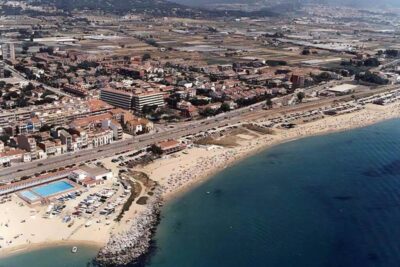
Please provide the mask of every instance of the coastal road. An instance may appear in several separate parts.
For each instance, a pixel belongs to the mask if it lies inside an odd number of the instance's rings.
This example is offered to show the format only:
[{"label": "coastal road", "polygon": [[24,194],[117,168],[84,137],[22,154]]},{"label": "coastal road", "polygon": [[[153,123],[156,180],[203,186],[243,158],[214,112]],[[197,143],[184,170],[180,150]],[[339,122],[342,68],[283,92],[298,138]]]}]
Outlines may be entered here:
[{"label": "coastal road", "polygon": [[[185,123],[163,132],[156,133],[137,136],[93,149],[82,150],[75,153],[67,153],[62,155],[41,160],[17,165],[6,168],[0,170],[0,182],[6,183],[14,179],[26,176],[31,176],[46,171],[74,164],[78,164],[87,161],[99,159],[103,157],[109,157],[122,152],[140,149],[161,141],[169,139],[176,139],[184,136],[198,133],[229,124],[233,124],[245,121],[253,120],[259,118],[285,113],[301,111],[308,109],[312,109],[333,103],[335,101],[340,101],[350,96],[341,96],[339,97],[327,98],[317,101],[299,104],[295,106],[289,106],[268,110],[262,110],[260,103],[252,106],[236,110],[203,120]],[[362,92],[353,94],[360,97],[368,93],[379,93],[396,88],[393,86],[388,86],[369,92]]]}]

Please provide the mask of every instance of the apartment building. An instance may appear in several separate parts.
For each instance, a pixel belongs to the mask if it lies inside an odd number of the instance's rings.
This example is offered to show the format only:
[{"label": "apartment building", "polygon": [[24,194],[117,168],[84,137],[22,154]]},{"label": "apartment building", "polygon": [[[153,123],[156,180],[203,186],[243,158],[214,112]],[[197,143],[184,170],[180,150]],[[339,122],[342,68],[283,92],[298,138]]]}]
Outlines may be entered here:
[{"label": "apartment building", "polygon": [[164,101],[164,93],[160,92],[150,92],[136,93],[129,91],[119,90],[108,88],[101,90],[100,96],[101,100],[102,100],[114,106],[129,110],[133,110],[138,113],[141,113],[143,108],[145,105],[152,106],[156,105],[157,106],[164,106],[165,102]]},{"label": "apartment building", "polygon": [[142,112],[144,106],[164,106],[165,102],[164,101],[164,93],[158,92],[147,92],[149,93],[144,93],[138,94],[133,96],[133,99],[132,108],[135,112],[140,113]]},{"label": "apartment building", "polygon": [[5,63],[2,61],[0,61],[0,78],[4,78],[5,76]]},{"label": "apartment building", "polygon": [[20,135],[16,137],[18,138],[17,139],[18,145],[20,148],[32,153],[35,153],[36,151],[37,146],[36,145],[36,141],[33,137],[29,137],[25,135]]},{"label": "apartment building", "polygon": [[34,117],[22,122],[18,122],[16,126],[17,133],[22,134],[29,134],[37,132],[39,132],[40,129],[42,125],[41,121],[36,117]]},{"label": "apartment building", "polygon": [[88,144],[89,148],[94,148],[112,143],[113,139],[113,131],[109,129],[107,130],[100,130],[89,132],[88,137]]},{"label": "apartment building", "polygon": [[5,43],[1,45],[2,49],[2,53],[3,57],[4,60],[15,61],[15,48],[14,43]]},{"label": "apartment building", "polygon": [[59,137],[61,141],[62,144],[67,146],[67,148],[69,151],[73,151],[75,150],[73,146],[73,139],[71,134],[66,131],[66,130],[63,129],[59,131]]},{"label": "apartment building", "polygon": [[132,108],[133,98],[133,94],[134,93],[121,90],[111,89],[112,88],[108,88],[106,89],[102,89],[100,93],[100,99],[116,107],[119,107],[124,109],[131,110]]}]

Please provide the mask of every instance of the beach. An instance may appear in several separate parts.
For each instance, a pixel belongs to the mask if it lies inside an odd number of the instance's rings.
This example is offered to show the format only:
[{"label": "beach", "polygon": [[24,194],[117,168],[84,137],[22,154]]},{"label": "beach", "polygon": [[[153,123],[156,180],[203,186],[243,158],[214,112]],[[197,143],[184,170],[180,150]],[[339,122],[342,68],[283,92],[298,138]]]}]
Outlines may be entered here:
[{"label": "beach", "polygon": [[400,117],[400,103],[394,103],[386,106],[368,105],[365,109],[351,113],[337,116],[329,116],[319,120],[307,123],[301,124],[292,129],[283,129],[277,130],[273,135],[259,135],[254,139],[255,133],[251,136],[239,135],[238,145],[234,147],[210,146],[212,147],[197,146],[186,150],[186,152],[180,152],[145,166],[139,170],[146,173],[154,180],[158,182],[163,186],[166,200],[179,196],[179,195],[200,183],[206,180],[214,174],[238,161],[255,154],[272,146],[310,136],[321,135],[367,126],[382,121]]},{"label": "beach", "polygon": [[[251,131],[243,132],[234,136],[236,145],[232,146],[204,145],[194,145],[180,152],[170,155],[164,156],[145,166],[138,167],[134,170],[146,173],[150,178],[160,184],[164,200],[168,201],[208,179],[214,174],[236,162],[275,145],[309,136],[319,135],[361,127],[382,121],[400,117],[400,103],[395,103],[384,106],[367,105],[365,109],[339,116],[328,116],[322,119],[307,123],[299,124],[293,129],[274,129],[274,134],[262,134]],[[108,225],[103,222],[96,223],[91,227],[82,227],[85,220],[74,222],[81,227],[70,228],[59,220],[43,218],[40,215],[45,207],[33,209],[23,203],[21,199],[14,195],[13,200],[2,205],[0,212],[0,222],[1,236],[7,240],[13,240],[12,243],[7,244],[0,249],[2,256],[33,249],[63,244],[92,244],[100,248],[108,242],[111,236],[127,229],[128,222],[136,216],[137,211],[141,211],[139,205],[133,205],[121,223],[114,222]],[[103,160],[109,162],[109,158]]]}]

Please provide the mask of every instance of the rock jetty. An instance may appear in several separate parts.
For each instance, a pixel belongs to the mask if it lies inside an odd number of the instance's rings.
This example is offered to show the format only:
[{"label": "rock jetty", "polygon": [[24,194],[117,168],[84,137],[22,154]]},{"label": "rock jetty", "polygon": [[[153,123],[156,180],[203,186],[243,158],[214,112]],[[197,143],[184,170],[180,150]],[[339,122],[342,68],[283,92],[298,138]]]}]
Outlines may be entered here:
[{"label": "rock jetty", "polygon": [[156,228],[159,222],[162,203],[161,190],[155,190],[153,195],[146,204],[146,208],[131,221],[132,224],[128,230],[117,235],[111,238],[107,244],[99,252],[95,260],[95,265],[100,267],[119,266],[125,266],[135,262],[149,251],[150,247],[150,243]]}]

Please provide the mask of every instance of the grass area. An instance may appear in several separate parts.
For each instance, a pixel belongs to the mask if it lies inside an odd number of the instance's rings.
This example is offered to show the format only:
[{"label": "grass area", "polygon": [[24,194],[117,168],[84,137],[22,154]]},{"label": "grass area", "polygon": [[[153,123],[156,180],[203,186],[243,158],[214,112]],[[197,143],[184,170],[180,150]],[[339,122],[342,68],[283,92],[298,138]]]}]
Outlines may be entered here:
[{"label": "grass area", "polygon": [[245,127],[247,129],[263,135],[270,134],[270,135],[274,134],[274,130],[273,130],[269,128],[265,128],[257,125],[251,124],[244,124],[243,127]]},{"label": "grass area", "polygon": [[146,205],[148,200],[148,197],[147,196],[143,196],[139,198],[136,202],[138,205]]},{"label": "grass area", "polygon": [[226,147],[234,147],[238,145],[236,142],[236,137],[232,136],[227,136],[229,137],[226,137],[218,139],[211,137],[206,137],[195,141],[195,144],[202,145],[214,145]]},{"label": "grass area", "polygon": [[231,130],[227,135],[226,135],[222,137],[213,137],[211,136],[205,137],[194,142],[195,144],[202,145],[215,145],[225,147],[235,147],[239,145],[238,143],[241,139],[236,135],[246,135],[255,136],[254,133],[249,132],[247,129],[243,128],[239,128]]},{"label": "grass area", "polygon": [[137,171],[133,171],[129,173],[131,173],[131,177],[135,179],[136,180],[140,181],[146,188],[152,188],[156,186],[157,184],[155,181],[151,180],[149,176],[145,173]]}]

